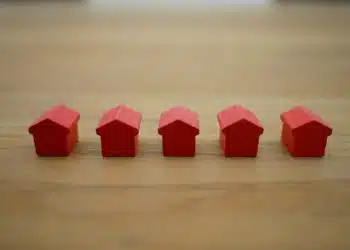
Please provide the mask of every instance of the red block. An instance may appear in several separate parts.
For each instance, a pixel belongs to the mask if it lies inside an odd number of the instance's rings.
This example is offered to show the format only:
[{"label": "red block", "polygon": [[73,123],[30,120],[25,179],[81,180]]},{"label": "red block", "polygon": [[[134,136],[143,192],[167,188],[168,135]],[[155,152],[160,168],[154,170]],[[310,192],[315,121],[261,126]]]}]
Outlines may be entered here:
[{"label": "red block", "polygon": [[198,114],[186,108],[181,106],[177,106],[170,109],[166,111],[161,114],[159,123],[158,134],[162,136],[162,140],[163,154],[165,156],[191,157],[195,156],[196,152],[196,137],[199,133],[199,125]]},{"label": "red block", "polygon": [[218,113],[217,117],[220,129],[220,146],[226,157],[256,157],[258,152],[259,142],[260,135],[265,131],[256,116],[250,111],[241,106],[235,105],[237,106],[231,106],[225,109]]},{"label": "red block", "polygon": [[138,137],[140,128],[141,120],[141,114],[129,107],[122,105],[116,107],[111,109],[104,114],[99,123],[96,129],[96,133],[100,136],[101,140],[102,155],[105,157],[132,157],[136,156],[138,145]]},{"label": "red block", "polygon": [[321,157],[325,155],[325,151],[327,142],[327,138],[332,134],[332,128],[328,125],[317,115],[305,107],[298,106],[286,112],[281,114],[282,125],[283,125],[282,129],[281,142],[286,148],[292,156],[297,157]]},{"label": "red block", "polygon": [[42,156],[68,156],[72,152],[75,145],[78,141],[78,122],[80,118],[80,114],[77,112],[63,105],[58,105],[53,107],[49,110],[45,112],[42,116],[29,127],[29,133],[33,135],[34,141],[35,146],[37,155]]}]

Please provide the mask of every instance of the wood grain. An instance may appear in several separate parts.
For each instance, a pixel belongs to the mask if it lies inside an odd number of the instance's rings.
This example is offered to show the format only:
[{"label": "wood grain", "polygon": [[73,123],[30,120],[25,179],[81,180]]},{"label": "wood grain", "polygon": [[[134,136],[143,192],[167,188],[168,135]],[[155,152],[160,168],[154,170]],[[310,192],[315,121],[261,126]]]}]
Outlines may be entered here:
[{"label": "wood grain", "polygon": [[[249,10],[160,15],[156,14],[101,13],[82,9],[24,9],[18,8],[0,8],[0,199],[0,249],[153,249],[215,250],[238,249],[350,249],[350,136],[349,132],[350,88],[349,70],[350,66],[350,8],[315,9],[311,8],[265,8]],[[293,159],[280,147],[280,113],[296,104],[305,105],[319,113],[334,126],[334,133],[330,139],[327,155],[324,159]],[[64,103],[81,112],[80,142],[72,156],[64,159],[43,159],[35,157],[32,140],[27,131],[28,125],[45,109],[56,103]],[[216,113],[229,104],[243,104],[258,115],[265,127],[258,159],[224,159],[218,148]],[[128,104],[143,113],[140,153],[135,159],[101,159],[99,140],[94,130],[103,111],[118,103]],[[193,159],[166,159],[161,156],[160,139],[156,133],[158,117],[161,111],[175,104],[186,105],[199,112],[201,131],[198,141],[198,156]]]}]

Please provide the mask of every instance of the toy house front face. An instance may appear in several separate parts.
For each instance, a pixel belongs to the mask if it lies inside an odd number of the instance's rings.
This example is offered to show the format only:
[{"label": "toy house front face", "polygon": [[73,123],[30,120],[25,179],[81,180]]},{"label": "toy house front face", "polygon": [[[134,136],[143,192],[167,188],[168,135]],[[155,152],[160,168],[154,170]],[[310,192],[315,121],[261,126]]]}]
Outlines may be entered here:
[{"label": "toy house front face", "polygon": [[226,157],[256,157],[258,152],[260,132],[258,128],[253,127],[253,125],[249,125],[243,126],[236,126],[231,128],[224,132],[222,130],[220,133],[220,141],[221,147]]},{"label": "toy house front face", "polygon": [[132,157],[136,155],[138,144],[138,137],[132,129],[124,124],[123,124],[116,121],[104,127],[101,133],[101,137],[102,155],[106,157],[118,156],[125,157]]},{"label": "toy house front face", "polygon": [[175,156],[186,157],[191,157],[195,156],[196,152],[196,134],[193,128],[184,123],[180,121],[177,121],[167,126],[162,135],[163,151],[163,155],[171,157],[172,156],[177,157]]},{"label": "toy house front face", "polygon": [[328,134],[320,125],[316,124],[311,124],[299,130],[293,131],[287,124],[283,124],[282,135],[282,142],[285,146],[292,156],[301,157],[321,157],[325,155],[326,146],[327,142]]},{"label": "toy house front face", "polygon": [[34,127],[32,131],[33,135],[36,152],[39,156],[68,156],[72,150],[78,139],[77,140],[78,135],[77,124],[74,124],[70,132],[66,129],[57,124],[56,124],[48,120],[42,122]]}]

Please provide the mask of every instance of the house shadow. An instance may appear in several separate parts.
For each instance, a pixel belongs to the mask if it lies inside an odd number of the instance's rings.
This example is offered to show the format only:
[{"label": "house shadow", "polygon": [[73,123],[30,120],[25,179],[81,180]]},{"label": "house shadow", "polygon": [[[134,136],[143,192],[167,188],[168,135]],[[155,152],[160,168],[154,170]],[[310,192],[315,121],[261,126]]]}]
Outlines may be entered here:
[{"label": "house shadow", "polygon": [[81,139],[76,145],[71,155],[72,158],[87,157],[101,157],[101,150],[100,141],[97,139]]},{"label": "house shadow", "polygon": [[[196,141],[196,152],[195,156],[188,156],[190,157],[182,156],[168,156],[164,157],[162,151],[161,145],[159,147],[159,155],[164,158],[164,160],[168,163],[178,162],[192,164],[191,162],[195,161],[199,162],[202,160],[197,158],[213,158],[220,157],[220,149],[215,140],[200,138],[199,137]],[[161,140],[160,143],[161,144]]]},{"label": "house shadow", "polygon": [[162,156],[162,142],[161,137],[151,137],[147,138],[140,138],[139,142],[139,146],[138,151],[136,157],[145,157],[153,155],[157,155]]},{"label": "house shadow", "polygon": [[234,159],[246,161],[254,161],[258,158],[256,157],[225,157],[224,153],[222,150],[220,146],[220,140],[218,139],[201,139],[198,141],[197,148],[197,155],[202,156],[213,156],[218,157],[229,160]]},{"label": "house shadow", "polygon": [[291,159],[292,157],[288,151],[285,147],[281,142],[280,140],[275,140],[273,141],[269,141],[260,143],[259,150],[259,155],[272,155],[280,159],[280,158],[287,159]]},{"label": "house shadow", "polygon": [[73,157],[98,157],[102,158],[106,160],[128,160],[138,158],[144,158],[150,156],[148,155],[153,155],[162,154],[161,147],[161,139],[157,138],[140,138],[137,152],[135,157],[102,157],[101,150],[101,143],[99,139],[87,139],[79,141],[71,155]]},{"label": "house shadow", "polygon": [[136,157],[103,157],[101,150],[101,144],[100,140],[96,139],[86,139],[81,141],[76,145],[75,149],[70,158],[78,160],[83,159],[90,159],[94,161],[98,161],[100,166],[106,168],[110,167],[127,168],[135,165],[135,161],[140,157],[137,153]]},{"label": "house shadow", "polygon": [[195,157],[168,157],[170,156],[165,157],[163,154],[162,143],[162,138],[160,137],[154,137],[150,138],[144,138],[144,139],[140,141],[140,146],[139,151],[137,157],[144,159],[148,161],[155,161],[160,165],[166,168],[187,168],[191,166],[197,162],[198,164],[198,161],[196,161]]},{"label": "house shadow", "polygon": [[289,152],[286,147],[282,144],[280,140],[278,140],[274,141],[262,142],[259,149],[258,157],[260,157],[263,159],[267,160],[286,161],[302,162],[303,164],[296,164],[302,166],[305,164],[310,163],[319,162],[324,160],[328,156],[322,157],[293,157]]},{"label": "house shadow", "polygon": [[[43,156],[35,155],[36,160],[40,161],[41,162],[63,162],[61,163],[68,161],[70,159],[70,155],[68,156]],[[35,153],[36,152],[32,153],[35,154]]]},{"label": "house shadow", "polygon": [[198,138],[196,144],[196,150],[197,156],[208,156],[223,157],[223,154],[220,147],[220,143],[219,140],[215,139]]},{"label": "house shadow", "polygon": [[102,165],[109,166],[130,166],[131,164],[135,164],[135,160],[139,163],[140,160],[154,160],[154,156],[158,157],[162,157],[161,144],[161,140],[158,138],[140,138],[139,143],[139,147],[135,157],[103,157],[101,151],[101,143],[99,139],[82,139],[76,146],[69,158],[94,158],[94,159],[98,158],[105,163]]}]

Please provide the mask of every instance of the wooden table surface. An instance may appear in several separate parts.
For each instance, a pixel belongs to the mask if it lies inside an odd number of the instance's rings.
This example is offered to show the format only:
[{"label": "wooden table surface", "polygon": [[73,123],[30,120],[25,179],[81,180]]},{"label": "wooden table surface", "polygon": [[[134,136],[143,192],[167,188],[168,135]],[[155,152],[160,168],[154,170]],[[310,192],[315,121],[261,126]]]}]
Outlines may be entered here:
[{"label": "wooden table surface", "polygon": [[[57,8],[13,8],[0,8],[0,249],[57,249],[146,250],[169,249],[182,250],[276,249],[280,250],[311,249],[350,249],[350,40],[350,8],[261,8],[176,15],[172,12],[165,15],[155,14],[101,13],[93,10]],[[296,105],[305,105],[319,113],[334,126],[334,134],[330,137],[326,157],[322,159],[292,159],[280,146],[280,113]],[[46,109],[57,103],[64,103],[81,112],[80,131],[80,142],[72,156],[62,159],[36,157],[31,136],[27,133],[28,125]],[[219,151],[216,112],[231,104],[245,105],[256,113],[265,127],[258,159],[225,159]],[[103,112],[116,104],[127,104],[142,112],[141,145],[139,155],[133,159],[101,159],[99,139],[95,133],[95,127]],[[201,133],[197,141],[198,156],[192,159],[166,159],[161,156],[160,139],[156,132],[160,112],[173,105],[185,105],[199,112]]]}]

